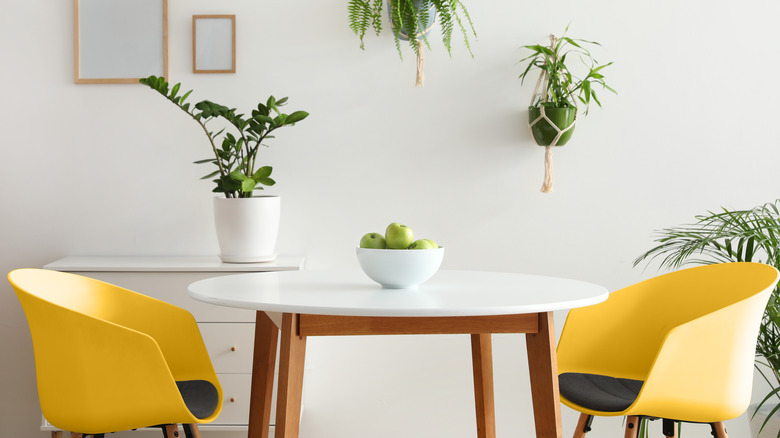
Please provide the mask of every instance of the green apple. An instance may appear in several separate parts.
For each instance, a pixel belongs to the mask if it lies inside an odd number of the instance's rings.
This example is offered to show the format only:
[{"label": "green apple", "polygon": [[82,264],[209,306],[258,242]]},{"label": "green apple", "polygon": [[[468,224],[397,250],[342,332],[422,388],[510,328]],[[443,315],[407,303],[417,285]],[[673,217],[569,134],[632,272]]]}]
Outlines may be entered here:
[{"label": "green apple", "polygon": [[387,247],[385,239],[381,234],[377,233],[367,233],[361,238],[360,243],[360,248],[382,249],[386,249]]},{"label": "green apple", "polygon": [[420,239],[413,242],[407,249],[416,249],[420,250],[425,249],[435,249],[439,246],[433,241],[429,239]]},{"label": "green apple", "polygon": [[385,238],[388,248],[393,249],[405,249],[409,247],[414,240],[412,229],[400,223],[391,223],[387,228],[385,234]]}]

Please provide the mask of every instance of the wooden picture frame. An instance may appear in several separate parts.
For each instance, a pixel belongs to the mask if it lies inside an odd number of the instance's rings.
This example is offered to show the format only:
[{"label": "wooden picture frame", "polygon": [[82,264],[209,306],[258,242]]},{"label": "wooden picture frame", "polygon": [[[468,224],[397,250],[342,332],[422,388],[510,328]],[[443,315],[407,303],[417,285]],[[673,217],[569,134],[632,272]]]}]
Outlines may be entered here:
[{"label": "wooden picture frame", "polygon": [[192,19],[193,59],[193,73],[236,73],[236,15],[193,15]]},{"label": "wooden picture frame", "polygon": [[168,78],[168,0],[73,0],[74,12],[74,81],[78,84],[138,83],[138,79],[152,75]]}]

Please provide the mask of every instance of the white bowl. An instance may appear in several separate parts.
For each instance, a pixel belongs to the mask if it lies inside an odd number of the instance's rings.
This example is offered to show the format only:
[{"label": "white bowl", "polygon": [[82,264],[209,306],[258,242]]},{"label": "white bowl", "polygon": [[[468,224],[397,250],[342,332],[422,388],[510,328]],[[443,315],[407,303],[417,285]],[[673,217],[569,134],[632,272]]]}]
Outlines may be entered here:
[{"label": "white bowl", "polygon": [[406,249],[374,249],[357,247],[356,251],[359,264],[368,277],[380,284],[383,288],[394,289],[408,289],[415,288],[429,279],[436,273],[440,266],[444,255],[444,248],[412,250]]}]

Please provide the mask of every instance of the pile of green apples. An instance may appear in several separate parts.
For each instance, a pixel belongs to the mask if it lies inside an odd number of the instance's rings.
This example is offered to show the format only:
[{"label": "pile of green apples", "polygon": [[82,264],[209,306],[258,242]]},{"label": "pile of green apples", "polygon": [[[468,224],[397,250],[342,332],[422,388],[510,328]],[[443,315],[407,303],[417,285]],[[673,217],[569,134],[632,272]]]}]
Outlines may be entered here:
[{"label": "pile of green apples", "polygon": [[411,228],[399,223],[395,222],[387,226],[384,236],[379,233],[368,233],[363,236],[360,241],[360,248],[381,249],[434,249],[439,248],[438,244],[430,239],[422,239],[414,240],[414,234]]}]

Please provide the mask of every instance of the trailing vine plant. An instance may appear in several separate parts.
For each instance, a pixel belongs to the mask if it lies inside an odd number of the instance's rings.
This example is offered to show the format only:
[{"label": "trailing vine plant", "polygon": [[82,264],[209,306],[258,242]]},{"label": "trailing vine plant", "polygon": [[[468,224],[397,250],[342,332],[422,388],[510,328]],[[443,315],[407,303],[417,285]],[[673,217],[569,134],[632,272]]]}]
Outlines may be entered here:
[{"label": "trailing vine plant", "polygon": [[[418,59],[418,74],[419,76],[423,57],[423,45],[430,49],[427,33],[437,15],[440,24],[443,44],[451,57],[452,38],[456,28],[460,31],[465,46],[473,58],[473,53],[470,46],[469,35],[477,36],[473,23],[465,6],[460,0],[349,0],[348,7],[350,28],[360,39],[360,48],[365,50],[365,37],[370,28],[378,37],[383,29],[383,9],[386,1],[388,6],[394,42],[400,58],[404,60],[400,41],[407,40]],[[421,80],[418,76],[418,86]]]}]

